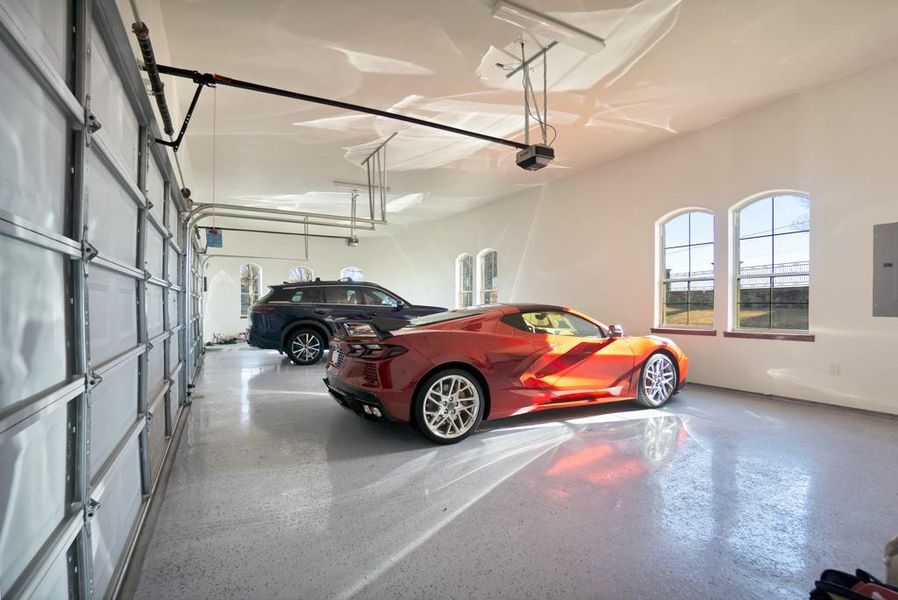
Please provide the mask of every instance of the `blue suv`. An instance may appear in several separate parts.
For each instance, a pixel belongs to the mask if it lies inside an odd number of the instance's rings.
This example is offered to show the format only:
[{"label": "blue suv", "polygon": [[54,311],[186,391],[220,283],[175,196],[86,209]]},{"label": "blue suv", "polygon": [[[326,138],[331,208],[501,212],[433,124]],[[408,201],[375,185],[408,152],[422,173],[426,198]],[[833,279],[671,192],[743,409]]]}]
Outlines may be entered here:
[{"label": "blue suv", "polygon": [[413,305],[387,289],[374,283],[342,281],[318,281],[302,283],[288,283],[272,286],[269,292],[251,307],[247,339],[251,346],[266,349],[275,349],[286,354],[297,365],[310,365],[320,360],[334,332],[330,320],[343,317],[363,319],[386,317],[409,319],[445,311],[445,308]]}]

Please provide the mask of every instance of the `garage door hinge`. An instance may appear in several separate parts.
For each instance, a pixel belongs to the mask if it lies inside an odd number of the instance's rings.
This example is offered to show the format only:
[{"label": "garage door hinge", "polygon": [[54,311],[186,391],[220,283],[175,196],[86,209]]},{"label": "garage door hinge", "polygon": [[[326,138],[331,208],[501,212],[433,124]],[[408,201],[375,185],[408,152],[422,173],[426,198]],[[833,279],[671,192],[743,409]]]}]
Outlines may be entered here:
[{"label": "garage door hinge", "polygon": [[154,349],[154,345],[150,342],[146,342],[146,351],[148,352]]},{"label": "garage door hinge", "polygon": [[152,412],[151,411],[147,411],[146,415],[146,419],[148,422],[152,420],[154,416]]},{"label": "garage door hinge", "polygon": [[101,376],[94,371],[92,371],[88,374],[87,381],[88,389],[92,389],[101,383],[103,380],[102,376]]},{"label": "garage door hinge", "polygon": [[146,208],[147,210],[151,210],[154,206],[153,202],[149,201],[151,200],[146,200]]},{"label": "garage door hinge", "polygon": [[88,519],[92,519],[96,514],[101,507],[101,503],[94,498],[90,498],[85,508],[85,514]]},{"label": "garage door hinge", "polygon": [[153,275],[149,270],[145,269],[143,271],[145,280],[149,280],[153,278]]},{"label": "garage door hinge", "polygon": [[82,255],[82,259],[84,262],[88,262],[92,260],[98,256],[99,252],[96,247],[91,244],[86,239],[82,239],[81,245]]}]

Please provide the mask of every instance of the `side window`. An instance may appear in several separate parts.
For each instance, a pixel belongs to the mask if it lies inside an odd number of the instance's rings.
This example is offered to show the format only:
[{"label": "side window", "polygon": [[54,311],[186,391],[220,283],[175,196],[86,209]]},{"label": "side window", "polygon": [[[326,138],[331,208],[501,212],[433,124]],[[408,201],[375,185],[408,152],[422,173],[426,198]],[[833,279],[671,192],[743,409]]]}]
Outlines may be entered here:
[{"label": "side window", "polygon": [[784,193],[760,197],[734,210],[735,299],[733,321],[736,329],[750,330],[755,329],[809,331],[810,239],[810,198],[791,193]]},{"label": "side window", "polygon": [[714,215],[704,210],[694,210],[674,216],[661,224],[661,251],[660,296],[662,300],[659,322],[664,327],[714,328],[714,280],[715,276],[714,253]]},{"label": "side window", "polygon": [[296,291],[291,298],[291,302],[296,303],[319,303],[323,302],[322,288],[303,288]]},{"label": "side window", "polygon": [[363,290],[366,305],[383,306],[396,307],[398,304],[398,300],[389,294],[380,290],[369,288]]},{"label": "side window", "polygon": [[325,299],[327,304],[363,304],[360,290],[354,287],[342,286],[332,286],[325,288]]},{"label": "side window", "polygon": [[509,315],[502,320],[515,328],[532,333],[547,335],[552,335],[582,337],[603,337],[604,333],[599,326],[571,313],[556,311],[547,311],[543,312],[531,312],[518,315]]}]

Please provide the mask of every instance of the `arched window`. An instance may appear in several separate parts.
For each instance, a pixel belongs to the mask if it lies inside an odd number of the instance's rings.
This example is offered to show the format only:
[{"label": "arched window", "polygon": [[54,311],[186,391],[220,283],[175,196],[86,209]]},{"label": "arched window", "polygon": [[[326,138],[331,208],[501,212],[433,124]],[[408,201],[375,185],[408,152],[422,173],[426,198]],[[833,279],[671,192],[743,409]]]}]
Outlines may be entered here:
[{"label": "arched window", "polygon": [[344,268],[340,271],[340,279],[347,279],[358,282],[364,281],[364,273],[362,269],[358,267],[351,266]]},{"label": "arched window", "polygon": [[497,251],[493,249],[484,249],[477,255],[477,303],[483,305],[490,304],[494,304],[498,302],[498,280]]},{"label": "arched window", "polygon": [[314,280],[314,272],[309,266],[297,266],[292,268],[291,268],[288,274],[288,278],[291,283],[300,282],[309,282]]},{"label": "arched window", "polygon": [[764,195],[734,208],[735,308],[733,319],[736,329],[808,331],[809,287],[809,271],[810,199],[794,191]]},{"label": "arched window", "polygon": [[245,318],[248,314],[251,306],[261,297],[262,283],[262,274],[261,269],[258,265],[252,264],[242,264],[240,268],[240,316]]},{"label": "arched window", "polygon": [[457,257],[455,262],[456,280],[456,308],[466,308],[474,305],[474,257],[469,254],[462,254]]},{"label": "arched window", "polygon": [[661,271],[659,279],[661,287],[660,294],[661,301],[660,324],[666,327],[689,327],[711,329],[714,324],[714,214],[703,210],[693,210],[673,216],[660,224]]}]

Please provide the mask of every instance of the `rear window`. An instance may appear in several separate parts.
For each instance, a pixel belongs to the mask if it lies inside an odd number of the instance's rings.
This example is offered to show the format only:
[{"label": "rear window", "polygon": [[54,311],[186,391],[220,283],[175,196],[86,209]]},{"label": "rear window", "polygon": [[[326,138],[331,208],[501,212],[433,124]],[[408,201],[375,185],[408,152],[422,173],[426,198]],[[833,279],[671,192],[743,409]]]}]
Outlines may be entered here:
[{"label": "rear window", "polygon": [[291,302],[296,303],[322,303],[323,299],[322,288],[312,287],[307,288],[296,289],[291,298]]},{"label": "rear window", "polygon": [[331,304],[363,304],[362,296],[359,290],[355,287],[341,286],[324,287],[326,303]]},{"label": "rear window", "polygon": [[487,314],[490,310],[478,309],[467,309],[463,310],[459,310],[437,313],[413,319],[409,322],[409,327],[416,327],[430,325],[478,315]]}]

